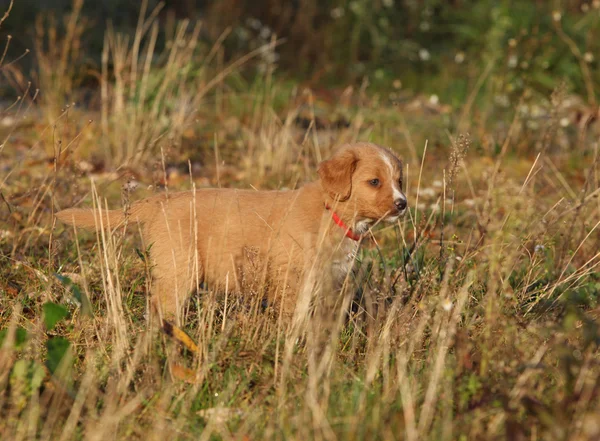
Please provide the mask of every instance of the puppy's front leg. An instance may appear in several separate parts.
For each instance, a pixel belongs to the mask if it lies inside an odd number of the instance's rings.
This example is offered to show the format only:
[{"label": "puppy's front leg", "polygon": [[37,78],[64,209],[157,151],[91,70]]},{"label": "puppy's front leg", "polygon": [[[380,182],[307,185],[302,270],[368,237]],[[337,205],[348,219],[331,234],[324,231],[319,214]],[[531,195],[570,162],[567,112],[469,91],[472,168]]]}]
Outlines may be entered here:
[{"label": "puppy's front leg", "polygon": [[181,322],[183,309],[190,295],[203,280],[203,270],[199,259],[196,254],[196,250],[183,250],[181,246],[171,250],[163,250],[153,249],[153,262],[152,303],[153,309],[165,320],[174,321],[178,326]]}]

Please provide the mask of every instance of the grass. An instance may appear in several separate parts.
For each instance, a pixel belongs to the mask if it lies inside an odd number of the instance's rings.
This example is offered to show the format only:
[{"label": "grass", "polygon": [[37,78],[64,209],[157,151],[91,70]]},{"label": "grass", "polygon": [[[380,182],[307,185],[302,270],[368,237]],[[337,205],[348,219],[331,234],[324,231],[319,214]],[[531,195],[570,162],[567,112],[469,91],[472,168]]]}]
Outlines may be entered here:
[{"label": "grass", "polygon": [[[397,103],[392,96],[361,89],[309,90],[275,72],[273,63],[250,79],[241,69],[253,56],[262,57],[276,42],[227,66],[217,44],[201,48],[193,26],[183,24],[163,53],[153,54],[152,39],[158,29],[142,12],[138,33],[129,39],[108,31],[97,105],[61,107],[54,118],[48,104],[25,96],[2,110],[0,169],[0,439],[133,439],[362,439],[366,440],[593,439],[599,435],[599,326],[599,141],[597,125],[577,125],[563,102],[573,97],[560,87],[550,98],[530,91],[511,101],[509,107],[495,105],[491,93],[484,68],[465,107],[442,106],[427,96]],[[272,310],[261,308],[260,295],[222,295],[204,287],[190,300],[184,328],[198,347],[194,351],[159,330],[146,313],[149,283],[146,250],[136,231],[97,235],[54,225],[53,213],[64,206],[101,204],[117,207],[156,192],[208,186],[274,188],[292,187],[315,178],[315,165],[339,144],[359,139],[385,143],[405,158],[410,212],[399,224],[374,230],[375,243],[363,248],[343,293],[319,293],[315,315],[306,315],[299,326],[285,333]],[[50,93],[67,93],[74,80],[49,76]],[[74,42],[70,41],[60,72],[65,75]],[[181,112],[181,98],[192,111]]]}]

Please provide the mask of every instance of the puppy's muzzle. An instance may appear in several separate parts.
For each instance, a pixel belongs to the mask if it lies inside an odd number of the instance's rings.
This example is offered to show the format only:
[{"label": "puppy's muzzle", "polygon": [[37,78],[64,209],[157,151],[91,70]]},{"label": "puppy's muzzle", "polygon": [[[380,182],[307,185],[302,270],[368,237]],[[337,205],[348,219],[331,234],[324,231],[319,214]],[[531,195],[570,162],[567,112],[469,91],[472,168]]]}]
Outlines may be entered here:
[{"label": "puppy's muzzle", "polygon": [[407,200],[404,198],[399,198],[394,201],[394,205],[396,209],[398,212],[402,212],[406,209],[407,205]]},{"label": "puppy's muzzle", "polygon": [[407,207],[407,201],[406,197],[402,194],[402,196],[395,199],[393,203],[396,213],[397,216],[401,216],[405,214]]}]

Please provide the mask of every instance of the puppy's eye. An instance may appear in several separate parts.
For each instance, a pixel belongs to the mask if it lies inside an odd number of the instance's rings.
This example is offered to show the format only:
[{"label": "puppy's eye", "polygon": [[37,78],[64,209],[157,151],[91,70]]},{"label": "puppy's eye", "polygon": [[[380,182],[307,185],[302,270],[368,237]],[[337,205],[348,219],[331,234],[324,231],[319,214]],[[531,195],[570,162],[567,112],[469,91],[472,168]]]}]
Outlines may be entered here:
[{"label": "puppy's eye", "polygon": [[373,179],[369,181],[369,184],[374,187],[378,187],[380,182],[379,179]]}]

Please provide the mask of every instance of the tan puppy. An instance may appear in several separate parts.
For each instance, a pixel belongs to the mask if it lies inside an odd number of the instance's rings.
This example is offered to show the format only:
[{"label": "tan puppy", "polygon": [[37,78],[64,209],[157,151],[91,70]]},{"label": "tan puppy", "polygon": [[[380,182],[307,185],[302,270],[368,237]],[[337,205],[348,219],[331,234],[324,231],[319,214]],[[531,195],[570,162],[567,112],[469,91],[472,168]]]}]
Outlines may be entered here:
[{"label": "tan puppy", "polygon": [[329,159],[321,163],[318,170],[319,180],[292,191],[262,191],[227,189],[203,189],[166,195],[160,194],[133,204],[127,214],[119,210],[103,211],[68,209],[57,213],[58,220],[84,228],[114,228],[125,223],[142,223],[142,234],[146,243],[151,245],[150,253],[154,279],[152,291],[154,304],[167,317],[178,317],[189,294],[203,283],[217,290],[229,289],[245,294],[266,296],[271,304],[282,307],[285,316],[293,314],[300,288],[305,281],[309,269],[316,270],[339,286],[350,270],[361,236],[377,221],[395,222],[406,210],[407,202],[402,190],[402,163],[391,150],[371,143],[344,145]]}]

